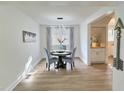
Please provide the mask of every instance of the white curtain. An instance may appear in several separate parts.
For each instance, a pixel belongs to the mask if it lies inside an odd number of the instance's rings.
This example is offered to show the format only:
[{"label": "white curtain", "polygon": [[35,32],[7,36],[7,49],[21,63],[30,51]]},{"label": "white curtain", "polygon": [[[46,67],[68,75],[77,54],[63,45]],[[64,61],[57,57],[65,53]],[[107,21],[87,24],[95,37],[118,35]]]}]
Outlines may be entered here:
[{"label": "white curtain", "polygon": [[[58,47],[61,43],[65,48],[67,50],[72,50],[74,47],[74,38],[73,34],[74,30],[74,27],[70,26],[72,27],[68,26],[49,26],[47,29],[47,46],[48,50],[54,50],[58,49]],[[62,43],[60,42],[58,41],[62,41]]]}]

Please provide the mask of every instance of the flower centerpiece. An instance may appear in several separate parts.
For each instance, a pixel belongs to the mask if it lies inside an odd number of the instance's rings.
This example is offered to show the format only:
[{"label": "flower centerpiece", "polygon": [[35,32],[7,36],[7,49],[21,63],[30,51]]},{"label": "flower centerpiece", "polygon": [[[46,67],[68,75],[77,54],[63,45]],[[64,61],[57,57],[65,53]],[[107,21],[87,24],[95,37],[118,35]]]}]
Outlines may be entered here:
[{"label": "flower centerpiece", "polygon": [[59,37],[61,38],[57,38],[57,39],[60,44],[61,46],[62,44],[66,39],[67,38]]}]

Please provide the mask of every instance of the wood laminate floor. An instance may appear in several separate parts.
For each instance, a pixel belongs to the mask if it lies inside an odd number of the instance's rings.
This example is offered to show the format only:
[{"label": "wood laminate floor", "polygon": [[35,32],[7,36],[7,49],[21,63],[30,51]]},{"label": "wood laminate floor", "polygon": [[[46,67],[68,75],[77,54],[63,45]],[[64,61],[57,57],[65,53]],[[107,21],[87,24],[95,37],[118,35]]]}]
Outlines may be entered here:
[{"label": "wood laminate floor", "polygon": [[55,70],[53,65],[51,68],[51,71],[47,71],[45,68],[45,61],[39,63],[35,68],[31,75],[26,78],[19,83],[14,90],[17,91],[111,91],[112,89],[112,69],[108,66],[104,64],[96,64],[89,66],[85,65],[80,59],[75,59],[75,66],[74,70],[70,70],[70,66],[71,65],[67,64],[67,69],[63,69]]}]

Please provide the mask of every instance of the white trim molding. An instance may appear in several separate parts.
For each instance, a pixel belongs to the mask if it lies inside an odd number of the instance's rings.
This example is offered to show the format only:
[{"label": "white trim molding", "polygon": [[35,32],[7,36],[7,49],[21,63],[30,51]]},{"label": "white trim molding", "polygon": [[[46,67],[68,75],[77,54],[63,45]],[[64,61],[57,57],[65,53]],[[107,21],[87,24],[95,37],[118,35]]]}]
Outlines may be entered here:
[{"label": "white trim molding", "polygon": [[[5,87],[4,91],[13,91],[14,88],[25,78],[27,78],[25,77],[29,74],[24,72],[26,70],[23,70],[19,75],[19,77],[10,85],[6,88]],[[31,72],[34,68],[41,60],[42,58],[40,56],[39,60],[38,60],[35,62],[34,63],[32,66],[32,67],[29,72]]]},{"label": "white trim molding", "polygon": [[86,60],[82,57],[80,57],[81,61],[87,65],[88,65]]}]

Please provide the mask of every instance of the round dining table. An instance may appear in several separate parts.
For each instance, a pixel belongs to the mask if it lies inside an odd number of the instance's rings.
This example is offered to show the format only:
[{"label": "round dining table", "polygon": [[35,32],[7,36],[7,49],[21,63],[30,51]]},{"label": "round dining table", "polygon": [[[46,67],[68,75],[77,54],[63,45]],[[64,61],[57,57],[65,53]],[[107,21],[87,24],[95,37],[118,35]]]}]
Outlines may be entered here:
[{"label": "round dining table", "polygon": [[65,65],[62,59],[63,58],[67,56],[67,55],[71,55],[73,53],[69,51],[63,51],[59,50],[61,51],[58,50],[57,51],[53,51],[49,53],[54,56],[58,56],[58,61],[56,67],[55,66],[56,69],[61,68],[66,68],[66,62]]}]

